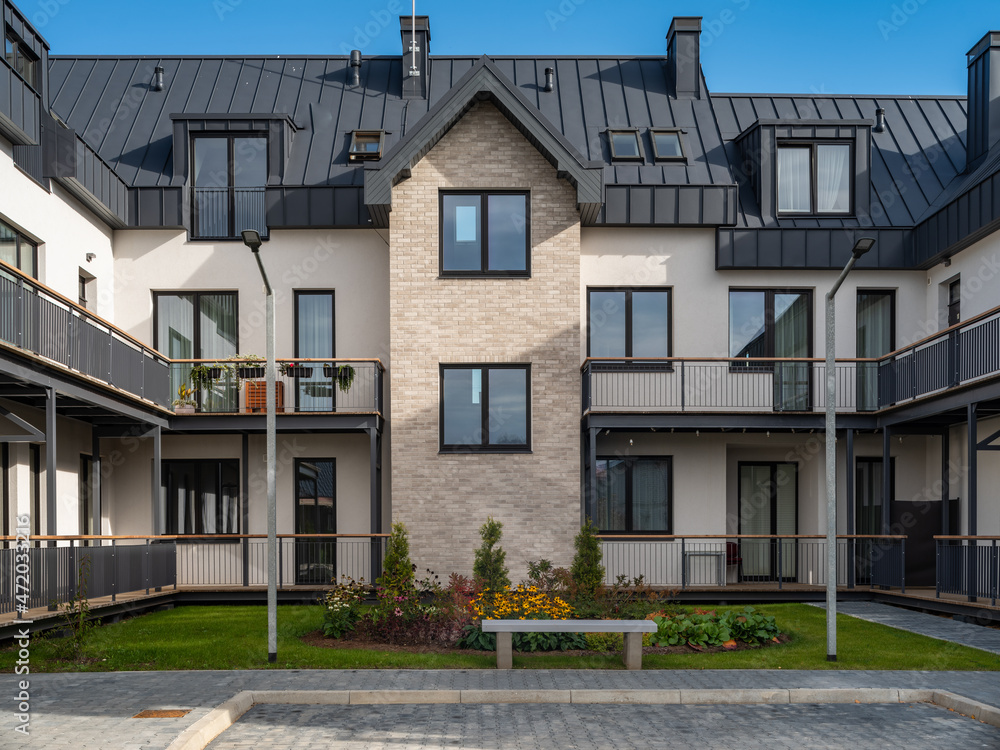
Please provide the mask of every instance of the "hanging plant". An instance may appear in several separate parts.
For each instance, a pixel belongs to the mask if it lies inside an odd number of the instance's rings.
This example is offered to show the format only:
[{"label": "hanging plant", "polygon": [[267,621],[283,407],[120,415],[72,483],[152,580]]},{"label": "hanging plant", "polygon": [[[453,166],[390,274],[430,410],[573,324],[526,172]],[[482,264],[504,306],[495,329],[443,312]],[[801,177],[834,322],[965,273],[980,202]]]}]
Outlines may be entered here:
[{"label": "hanging plant", "polygon": [[350,390],[355,378],[355,370],[351,365],[347,364],[338,366],[333,364],[326,364],[323,369],[325,378],[335,379],[339,388],[342,392],[346,392]]}]

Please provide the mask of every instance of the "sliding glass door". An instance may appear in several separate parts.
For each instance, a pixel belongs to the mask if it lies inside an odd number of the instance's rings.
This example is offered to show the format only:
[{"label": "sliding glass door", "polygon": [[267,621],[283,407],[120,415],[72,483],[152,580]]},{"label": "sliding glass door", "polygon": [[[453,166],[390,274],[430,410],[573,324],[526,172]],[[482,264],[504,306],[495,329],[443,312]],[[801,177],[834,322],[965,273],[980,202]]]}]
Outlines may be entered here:
[{"label": "sliding glass door", "polygon": [[[296,491],[295,498],[295,534],[336,534],[336,481],[335,462],[334,458],[316,459],[311,458],[295,460]],[[335,581],[337,575],[336,564],[336,541],[332,539],[313,538],[295,538],[296,583],[326,584]]]},{"label": "sliding glass door", "polygon": [[[894,350],[894,293],[890,291],[865,291],[859,290],[857,294],[857,336],[856,357],[861,358],[878,358]],[[885,403],[891,403],[888,387],[880,400],[879,371],[879,362],[858,362],[857,367],[857,411],[870,411],[878,409]]]},{"label": "sliding glass door", "polygon": [[[761,463],[739,463],[739,534],[765,536],[797,534],[797,465],[793,463],[761,462]],[[796,577],[796,543],[794,539],[780,540],[766,538],[740,539],[743,580],[759,581],[792,580]]]}]

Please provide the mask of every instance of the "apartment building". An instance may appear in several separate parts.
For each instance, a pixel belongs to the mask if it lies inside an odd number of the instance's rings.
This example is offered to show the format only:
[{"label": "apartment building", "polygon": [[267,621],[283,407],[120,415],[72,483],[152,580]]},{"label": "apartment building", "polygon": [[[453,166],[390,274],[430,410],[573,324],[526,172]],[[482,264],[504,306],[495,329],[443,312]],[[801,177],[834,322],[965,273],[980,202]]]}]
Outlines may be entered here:
[{"label": "apartment building", "polygon": [[[265,352],[261,277],[240,231],[258,230],[277,305],[278,532],[285,534],[378,535],[398,520],[408,525],[415,562],[440,572],[469,572],[478,528],[489,515],[504,522],[508,559],[517,574],[534,558],[567,564],[581,519],[590,517],[604,534],[610,567],[658,582],[820,581],[804,537],[825,533],[823,300],[861,238],[876,240],[837,294],[838,532],[845,535],[906,535],[905,574],[912,585],[935,586],[936,535],[968,535],[997,567],[987,536],[1000,534],[1000,466],[991,452],[1000,418],[1000,32],[987,33],[968,52],[969,95],[939,97],[716,94],[701,73],[700,18],[664,19],[666,50],[659,57],[431,57],[429,18],[400,18],[400,55],[309,57],[67,57],[54,54],[18,8],[3,0],[5,52],[0,71],[0,398],[4,535],[28,512],[36,535],[192,536],[255,535],[265,531],[263,371],[249,356]],[[328,568],[286,557],[289,583],[316,583],[332,571],[371,575],[377,554],[350,563],[346,537]],[[666,562],[682,536],[696,540],[681,548],[682,573]],[[647,536],[647,558],[615,556]],[[838,576],[857,576],[853,546]],[[856,562],[870,576],[877,563]]]}]

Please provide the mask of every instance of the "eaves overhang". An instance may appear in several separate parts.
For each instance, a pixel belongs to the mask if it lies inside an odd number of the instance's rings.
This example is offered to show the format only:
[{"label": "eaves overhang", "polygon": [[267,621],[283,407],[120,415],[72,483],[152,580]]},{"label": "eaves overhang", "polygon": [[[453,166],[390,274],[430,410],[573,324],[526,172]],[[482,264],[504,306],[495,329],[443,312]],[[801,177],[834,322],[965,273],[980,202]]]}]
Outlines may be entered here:
[{"label": "eaves overhang", "polygon": [[413,128],[379,160],[365,163],[364,198],[375,227],[387,227],[392,197],[392,187],[410,174],[410,170],[456,123],[467,111],[480,101],[490,101],[532,144],[556,169],[557,175],[568,180],[577,189],[577,202],[583,224],[595,222],[603,202],[603,162],[587,161],[552,124],[547,121],[541,114],[484,55]]}]

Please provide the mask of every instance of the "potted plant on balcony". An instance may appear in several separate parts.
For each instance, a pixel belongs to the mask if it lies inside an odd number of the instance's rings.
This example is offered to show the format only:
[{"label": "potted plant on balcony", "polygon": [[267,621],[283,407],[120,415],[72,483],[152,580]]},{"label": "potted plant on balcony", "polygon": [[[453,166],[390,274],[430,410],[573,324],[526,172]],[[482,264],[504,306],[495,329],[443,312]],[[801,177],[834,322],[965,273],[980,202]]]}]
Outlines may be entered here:
[{"label": "potted plant on balcony", "polygon": [[223,373],[223,366],[219,365],[210,365],[199,364],[192,367],[189,375],[193,389],[201,390],[212,385],[213,382],[220,379]]},{"label": "potted plant on balcony", "polygon": [[282,376],[286,376],[292,378],[308,378],[313,376],[313,367],[307,364],[302,364],[294,362],[281,362],[278,366],[279,371]]},{"label": "potted plant on balcony", "polygon": [[354,381],[355,375],[355,369],[349,364],[335,365],[337,364],[324,364],[323,369],[324,377],[328,378],[335,379],[340,390],[343,392],[349,391]]},{"label": "potted plant on balcony", "polygon": [[195,394],[195,390],[187,386],[187,384],[181,384],[177,389],[178,398],[172,402],[175,414],[194,414],[197,403],[194,399]]},{"label": "potted plant on balcony", "polygon": [[236,375],[239,380],[251,380],[264,378],[266,374],[265,359],[259,356],[252,354],[245,355],[234,355],[228,359],[236,364]]}]

